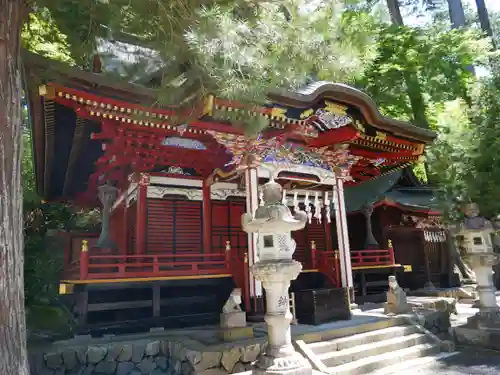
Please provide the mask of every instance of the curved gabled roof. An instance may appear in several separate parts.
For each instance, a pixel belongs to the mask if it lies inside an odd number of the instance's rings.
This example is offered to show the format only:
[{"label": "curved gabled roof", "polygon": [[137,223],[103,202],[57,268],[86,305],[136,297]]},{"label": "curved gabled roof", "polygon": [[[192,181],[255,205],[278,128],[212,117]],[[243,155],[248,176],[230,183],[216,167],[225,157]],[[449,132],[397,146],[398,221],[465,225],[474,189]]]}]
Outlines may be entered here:
[{"label": "curved gabled roof", "polygon": [[388,118],[381,114],[376,104],[368,95],[361,91],[348,85],[323,81],[313,83],[302,89],[294,91],[284,90],[275,90],[268,95],[270,100],[278,104],[298,108],[306,108],[323,99],[330,99],[359,108],[366,121],[380,130],[388,131],[396,135],[414,139],[426,143],[430,143],[436,138],[436,134],[430,130],[418,127],[410,123]]}]

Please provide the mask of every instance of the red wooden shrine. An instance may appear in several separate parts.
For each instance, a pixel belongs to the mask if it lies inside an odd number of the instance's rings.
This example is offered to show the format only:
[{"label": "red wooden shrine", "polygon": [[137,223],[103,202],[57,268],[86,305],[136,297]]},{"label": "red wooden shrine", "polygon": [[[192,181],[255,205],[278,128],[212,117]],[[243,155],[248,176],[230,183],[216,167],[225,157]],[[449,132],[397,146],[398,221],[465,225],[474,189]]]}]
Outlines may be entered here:
[{"label": "red wooden shrine", "polygon": [[[345,189],[404,168],[421,158],[426,144],[434,138],[433,133],[380,115],[373,102],[365,94],[343,85],[327,84],[317,85],[304,94],[290,93],[270,95],[270,105],[255,108],[213,97],[200,104],[197,119],[181,125],[174,122],[179,115],[176,110],[153,107],[156,92],[132,85],[107,82],[98,75],[61,67],[57,76],[45,81],[40,81],[39,71],[45,68],[47,61],[31,55],[27,60],[29,102],[32,115],[36,174],[39,194],[48,200],[72,201],[86,207],[98,206],[97,192],[98,186],[108,182],[120,190],[112,209],[110,221],[110,235],[116,244],[114,249],[95,248],[98,235],[66,233],[67,241],[62,282],[73,285],[99,283],[231,277],[244,294],[248,310],[250,297],[258,292],[248,268],[257,256],[252,253],[252,240],[241,228],[241,214],[256,208],[257,185],[267,179],[265,165],[280,165],[276,177],[288,192],[287,201],[290,206],[296,193],[302,207],[309,193],[315,216],[304,230],[292,233],[297,245],[295,258],[303,263],[304,272],[321,272],[332,285],[341,286],[340,263],[342,259],[340,236],[344,247],[348,247],[348,234],[340,229],[342,216],[335,217],[332,201],[342,195],[333,196],[332,187],[340,178]],[[351,249],[349,254],[352,270],[399,267],[392,247],[386,240],[379,248]],[[257,140],[245,138],[240,129],[230,123],[229,112],[265,117],[270,123]],[[248,170],[253,171],[255,180],[252,185]],[[313,202],[317,192],[322,203]],[[253,155],[252,163],[247,162],[248,154]]]}]

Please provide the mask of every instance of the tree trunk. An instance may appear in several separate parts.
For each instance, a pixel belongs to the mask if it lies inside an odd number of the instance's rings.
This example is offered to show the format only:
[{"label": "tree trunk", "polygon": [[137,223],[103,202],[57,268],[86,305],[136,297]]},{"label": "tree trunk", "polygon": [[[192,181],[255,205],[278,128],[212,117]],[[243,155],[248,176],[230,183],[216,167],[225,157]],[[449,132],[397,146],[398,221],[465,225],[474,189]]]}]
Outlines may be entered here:
[{"label": "tree trunk", "polygon": [[[421,87],[418,78],[418,72],[414,71],[403,71],[403,78],[406,85],[414,120],[416,124],[422,127],[429,127],[425,112],[426,110],[426,105],[423,96]],[[387,5],[391,18],[392,24],[399,26],[404,26],[403,18],[402,17],[398,0],[386,0]]]},{"label": "tree trunk", "polygon": [[447,0],[448,4],[449,14],[452,25],[453,28],[457,28],[464,27],[465,25],[465,15],[463,7],[462,2],[461,0]]},{"label": "tree trunk", "polygon": [[480,24],[482,29],[488,36],[493,37],[493,34],[491,26],[489,19],[488,12],[484,0],[475,0],[477,8]]},{"label": "tree trunk", "polygon": [[26,330],[25,323],[23,267],[24,263],[23,246],[23,226],[21,176],[22,130],[21,107],[21,90],[20,33],[23,20],[24,4],[22,0],[0,0],[0,189],[0,375],[29,375],[26,348]]},{"label": "tree trunk", "polygon": [[[452,24],[452,28],[457,29],[461,27],[465,27],[465,15],[462,2],[461,0],[447,0],[450,20]],[[471,73],[475,75],[475,71],[474,66],[470,65],[466,67]],[[469,104],[470,101],[466,92],[463,96]]]},{"label": "tree trunk", "polygon": [[404,24],[400,9],[399,3],[398,0],[387,0],[387,5],[391,19],[391,22],[396,25],[403,26]]}]

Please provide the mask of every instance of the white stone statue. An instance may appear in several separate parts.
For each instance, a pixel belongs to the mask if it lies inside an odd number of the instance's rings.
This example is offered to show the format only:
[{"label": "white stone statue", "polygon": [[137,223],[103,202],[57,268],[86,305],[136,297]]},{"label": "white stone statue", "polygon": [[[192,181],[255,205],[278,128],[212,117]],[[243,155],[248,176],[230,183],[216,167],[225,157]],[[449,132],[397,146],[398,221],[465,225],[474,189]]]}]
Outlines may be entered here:
[{"label": "white stone statue", "polygon": [[384,313],[393,315],[396,314],[402,314],[411,312],[412,310],[411,306],[408,304],[406,294],[402,288],[399,285],[395,276],[389,276],[388,281],[389,289],[387,293],[387,301],[384,305]]},{"label": "white stone statue", "polygon": [[242,310],[240,306],[242,302],[242,298],[241,289],[237,288],[235,288],[231,293],[228,299],[222,309],[224,314],[226,314],[236,312],[241,312]]},{"label": "white stone statue", "polygon": [[235,287],[232,291],[228,299],[223,307],[222,312],[220,315],[220,324],[222,329],[227,330],[242,328],[246,327],[246,313],[242,310],[240,306],[242,302],[242,294],[241,289]]}]

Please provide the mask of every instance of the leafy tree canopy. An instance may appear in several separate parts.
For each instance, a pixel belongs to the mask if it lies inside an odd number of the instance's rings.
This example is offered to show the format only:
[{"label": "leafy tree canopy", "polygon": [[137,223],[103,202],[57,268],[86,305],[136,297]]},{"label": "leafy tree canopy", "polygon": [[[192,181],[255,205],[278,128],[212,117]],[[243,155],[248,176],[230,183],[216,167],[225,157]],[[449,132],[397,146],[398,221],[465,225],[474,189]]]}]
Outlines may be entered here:
[{"label": "leafy tree canopy", "polygon": [[[125,39],[139,45],[150,47],[159,53],[163,62],[160,83],[162,90],[160,104],[191,107],[209,93],[248,103],[264,103],[269,90],[277,88],[295,89],[304,85],[312,79],[349,82],[361,74],[365,66],[374,56],[375,19],[366,12],[353,11],[350,7],[344,7],[344,0],[318,1],[312,5],[306,0],[287,0],[279,2],[253,1],[214,1],[116,0],[111,2],[82,0],[45,0],[60,30],[68,36],[68,41],[74,56],[82,56],[87,62],[96,37]],[[260,128],[266,124],[249,124]],[[80,20],[75,26],[74,18]]]},{"label": "leafy tree canopy", "polygon": [[439,134],[437,142],[429,149],[428,156],[430,169],[434,180],[438,183],[441,190],[441,196],[444,207],[450,215],[457,212],[457,205],[469,201],[477,202],[481,209],[482,214],[488,217],[498,216],[500,212],[500,203],[497,198],[500,184],[500,157],[498,152],[500,135],[500,106],[498,99],[500,92],[500,79],[494,75],[480,81],[474,88],[472,92],[473,101],[471,107],[460,101],[448,102],[435,108],[436,126]]},{"label": "leafy tree canopy", "polygon": [[[468,86],[474,81],[474,76],[468,68],[471,64],[477,65],[486,63],[489,55],[489,45],[487,39],[482,39],[479,32],[467,29],[459,30],[449,30],[448,26],[442,23],[419,28],[388,26],[381,26],[377,38],[377,56],[368,67],[361,79],[357,81],[357,85],[363,89],[377,101],[386,115],[408,121],[412,119],[412,110],[408,97],[403,72],[415,72],[418,77],[419,88],[423,93],[426,103],[431,105],[459,98],[469,102]],[[427,108],[421,108],[424,112]]]},{"label": "leafy tree canopy", "polygon": [[69,46],[66,35],[61,33],[47,8],[37,8],[29,14],[28,19],[22,30],[22,39],[24,47],[29,50],[51,59],[65,62],[71,64],[75,63],[69,52]]}]

